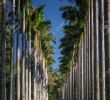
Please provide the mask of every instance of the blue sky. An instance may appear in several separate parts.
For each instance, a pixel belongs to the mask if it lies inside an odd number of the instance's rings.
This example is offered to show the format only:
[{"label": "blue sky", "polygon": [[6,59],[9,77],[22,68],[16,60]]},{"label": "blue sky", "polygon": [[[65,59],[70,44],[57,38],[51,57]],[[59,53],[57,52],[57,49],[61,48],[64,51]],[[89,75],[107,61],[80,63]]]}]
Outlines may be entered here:
[{"label": "blue sky", "polygon": [[59,10],[60,7],[64,5],[70,5],[69,1],[68,3],[67,0],[32,0],[32,2],[34,6],[38,6],[42,4],[46,4],[45,13],[45,18],[46,20],[50,20],[52,25],[52,30],[51,31],[54,35],[56,38],[56,44],[54,44],[55,50],[55,54],[53,55],[56,62],[53,66],[55,68],[57,68],[59,64],[58,58],[61,56],[60,53],[59,47],[60,43],[60,39],[63,37],[63,33],[61,32],[63,23],[64,23],[63,19],[61,17],[61,12]]}]

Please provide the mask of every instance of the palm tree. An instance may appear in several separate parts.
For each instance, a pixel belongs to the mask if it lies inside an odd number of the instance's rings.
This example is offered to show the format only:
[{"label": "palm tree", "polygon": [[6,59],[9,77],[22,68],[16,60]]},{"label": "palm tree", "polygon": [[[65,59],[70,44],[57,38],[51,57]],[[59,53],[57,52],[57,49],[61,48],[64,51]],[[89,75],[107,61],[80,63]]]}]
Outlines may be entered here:
[{"label": "palm tree", "polygon": [[6,9],[6,0],[2,0],[2,31],[1,29],[2,35],[1,39],[2,41],[2,45],[1,43],[2,47],[2,51],[1,49],[2,54],[1,61],[2,65],[1,63],[2,69],[1,67],[2,73],[1,71],[2,77],[2,84],[1,89],[2,87],[1,92],[1,96],[2,100],[6,100],[6,42],[5,33],[6,25],[5,21]]},{"label": "palm tree", "polygon": [[103,90],[99,92],[101,92],[101,96],[102,100],[106,100],[105,95],[105,40],[104,27],[104,0],[99,0],[100,8],[100,17],[101,15],[100,20],[101,26],[100,30],[101,36],[101,65],[100,63],[101,67],[101,71],[100,69],[101,73],[101,83],[100,81],[101,85],[101,90]]},{"label": "palm tree", "polygon": [[28,84],[29,88],[28,86],[29,90],[28,88],[29,93],[27,94],[29,94],[28,99],[31,100],[31,20],[30,22],[31,13],[29,13],[30,11],[30,0],[28,0],[27,5],[27,11],[28,21],[27,26],[28,30],[27,28],[28,41],[28,70],[29,68],[28,73],[28,82],[29,82]]},{"label": "palm tree", "polygon": [[[1,4],[0,11],[0,15],[2,15],[2,1],[0,1],[0,6]],[[0,29],[0,43],[1,45],[1,38],[2,40],[1,31],[1,26]],[[0,79],[1,80],[2,80],[1,75],[2,75],[1,71],[2,73],[1,69],[2,70],[1,68],[3,67],[0,67]],[[1,53],[0,54],[0,66],[1,66]],[[0,52],[2,51],[2,47],[0,45]],[[2,20],[1,21],[2,18],[1,17],[3,16],[0,16],[0,24]],[[0,88],[2,87],[1,83],[3,82],[0,81]],[[0,98],[1,100],[1,95]],[[1,89],[0,91],[1,93]]]},{"label": "palm tree", "polygon": [[94,17],[94,22],[95,20],[94,25],[94,44],[95,42],[94,46],[95,45],[94,49],[95,47],[95,52],[94,65],[95,63],[94,67],[96,72],[94,73],[96,73],[95,77],[95,81],[96,87],[95,86],[96,90],[95,93],[96,91],[96,98],[94,99],[100,100],[100,92],[99,79],[99,58],[98,53],[99,55],[99,49],[98,51],[99,47],[98,38],[99,37],[98,24],[98,2],[99,4],[98,0],[94,0],[94,7],[95,5],[94,14],[95,14]]},{"label": "palm tree", "polygon": [[12,26],[13,26],[11,30],[11,69],[10,67],[11,71],[10,84],[10,100],[13,100],[14,98],[14,87],[15,89],[14,84],[14,75],[15,77],[14,73],[15,75],[14,70],[14,26],[15,22],[14,24],[15,20],[15,0],[12,0]]},{"label": "palm tree", "polygon": [[32,8],[33,11],[31,17],[31,22],[32,24],[31,25],[35,26],[30,28],[33,28],[31,29],[32,33],[35,33],[33,34],[32,34],[32,38],[33,42],[32,40],[33,55],[33,61],[34,59],[33,64],[33,71],[32,69],[33,75],[32,79],[33,81],[33,99],[36,100],[37,96],[37,92],[38,88],[36,90],[37,85],[38,85],[36,80],[37,78],[36,79],[37,75],[36,71],[37,73],[37,68],[38,56],[39,50],[40,40],[39,36],[40,38],[40,31],[37,30],[39,29],[37,29],[40,22],[41,24],[42,18],[39,18],[41,19],[37,21],[37,19],[39,19],[37,15],[40,14],[41,14],[42,17],[42,14],[37,12],[37,9]]},{"label": "palm tree", "polygon": [[[28,97],[29,93],[29,84],[30,86],[29,81],[29,70],[31,67],[31,62],[29,61],[30,59],[30,50],[31,46],[29,49],[30,43],[29,42],[31,41],[29,41],[31,37],[30,36],[31,32],[30,34],[30,25],[28,24],[32,24],[30,22],[30,13],[29,15],[30,7],[30,0],[27,0],[26,7],[26,22],[25,20],[26,26],[26,35],[25,40],[26,38],[25,43],[25,61],[26,75],[25,74],[26,82],[26,100],[27,100],[30,98]],[[30,81],[31,83],[31,80]]]},{"label": "palm tree", "polygon": [[88,29],[89,27],[88,32],[88,99],[91,99],[91,56],[92,58],[91,53],[91,9],[90,4],[91,2],[89,0],[89,4],[88,17]]},{"label": "palm tree", "polygon": [[94,17],[93,10],[93,0],[90,0],[90,7],[91,11],[90,9],[91,16],[90,14],[91,18],[91,48],[92,46],[91,51],[91,64],[92,62],[91,71],[91,78],[92,82],[91,83],[92,85],[91,86],[92,96],[91,96],[93,100],[94,100],[94,32],[93,23],[94,25],[93,20],[93,15]]},{"label": "palm tree", "polygon": [[[106,66],[106,70],[105,68],[107,74],[109,73],[110,69],[110,56],[109,58],[110,54],[110,46],[109,48],[110,44],[109,46],[110,42],[110,28],[109,30],[110,24],[110,14],[109,16],[110,8],[110,4],[109,0],[105,0],[104,2],[104,6],[105,10],[104,8],[105,13],[104,11],[105,17],[104,15],[104,20],[105,24],[104,22],[105,26],[105,29],[104,27],[105,31],[105,51],[106,49],[105,56],[105,60],[106,64],[105,62]],[[106,75],[106,99],[109,99],[110,97],[110,92],[109,94],[110,90],[110,76],[109,75]],[[107,24],[107,28],[106,26]]]},{"label": "palm tree", "polygon": [[25,2],[26,4],[25,0],[23,0],[22,5],[22,13],[23,11],[22,15],[23,13],[22,18],[22,97],[21,95],[22,100],[25,100],[25,35],[26,37],[25,30],[25,12],[26,6]]},{"label": "palm tree", "polygon": [[[20,89],[21,87],[20,87],[20,43],[19,43],[19,40],[20,40],[20,35],[19,34],[20,34],[20,31],[17,32],[17,45],[16,48],[17,48],[17,51],[16,52],[17,54],[16,54],[16,63],[17,65],[16,66],[17,66],[17,100],[20,100]],[[19,25],[20,25],[20,0],[18,0],[18,4],[17,4],[17,14],[18,16],[17,17],[18,17],[18,23],[19,23]],[[20,27],[20,26],[19,26]]]}]

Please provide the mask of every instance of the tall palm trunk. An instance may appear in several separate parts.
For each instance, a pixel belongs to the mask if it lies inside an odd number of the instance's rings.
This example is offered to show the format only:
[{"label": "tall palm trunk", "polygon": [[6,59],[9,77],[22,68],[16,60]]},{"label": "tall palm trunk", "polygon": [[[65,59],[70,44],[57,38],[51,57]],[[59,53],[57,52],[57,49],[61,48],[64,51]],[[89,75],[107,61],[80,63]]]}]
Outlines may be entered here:
[{"label": "tall palm trunk", "polygon": [[[69,79],[69,88],[70,88],[69,90],[70,90],[69,92],[70,92],[70,100],[71,100],[71,68],[70,68],[70,73],[69,73],[70,74],[70,79]],[[70,66],[71,67],[71,66]]]},{"label": "tall palm trunk", "polygon": [[[74,91],[75,93],[74,89],[74,85],[75,87],[74,82],[74,69],[75,65],[73,68],[73,99],[74,100],[75,95],[74,94],[75,94]],[[66,92],[66,89],[65,90]],[[66,99],[65,98],[65,100],[66,100]]]},{"label": "tall palm trunk", "polygon": [[[18,30],[17,35],[17,55],[16,53],[17,57],[16,60],[17,58],[16,64],[17,62],[17,100],[20,100],[20,49],[19,36],[20,38],[19,34],[20,34]],[[18,0],[18,13],[17,11],[18,15],[18,19],[20,25],[20,0]]]},{"label": "tall palm trunk", "polygon": [[26,80],[25,78],[26,82],[26,91],[25,89],[26,93],[26,100],[28,100],[28,70],[29,66],[28,61],[28,46],[27,48],[28,44],[27,46],[28,40],[27,41],[27,36],[26,34],[25,47],[25,62],[26,74],[25,76]]},{"label": "tall palm trunk", "polygon": [[22,25],[22,100],[25,100],[25,0],[23,0],[23,12]]},{"label": "tall palm trunk", "polygon": [[31,46],[31,38],[29,38],[29,47],[28,51],[29,49],[28,53],[29,51],[28,55],[29,59],[28,57],[29,61],[29,100],[31,100],[31,52],[30,54],[31,50],[30,52]]},{"label": "tall palm trunk", "polygon": [[[85,35],[85,100],[87,99],[87,50],[86,52],[87,44],[87,24],[85,27],[86,30]],[[80,100],[80,99],[79,98],[79,100]]]},{"label": "tall palm trunk", "polygon": [[26,100],[31,100],[31,28],[30,15],[30,9],[29,11],[30,7],[30,0],[27,0],[27,10],[26,8],[27,13],[27,17],[26,17],[28,21],[26,22],[27,24],[27,37],[28,35],[27,40],[27,51],[26,49],[27,53],[26,52],[27,57],[26,70]]},{"label": "tall palm trunk", "polygon": [[94,91],[94,88],[92,87],[93,85],[94,84],[92,78],[93,80],[93,69],[94,65],[93,67],[94,63],[93,61],[94,61],[93,57],[94,53],[94,48],[92,47],[93,45],[93,40],[91,39],[95,38],[93,36],[93,0],[91,0],[89,1],[90,7],[90,11],[89,9],[90,13],[90,46],[89,44],[90,48],[90,73],[89,71],[90,75],[90,100],[94,99],[94,96],[92,96]]},{"label": "tall palm trunk", "polygon": [[19,40],[19,31],[17,34],[17,100],[20,100],[20,48],[19,45],[20,47]]},{"label": "tall palm trunk", "polygon": [[84,67],[84,61],[83,63],[84,59],[83,61],[84,53],[83,55],[84,50],[83,46],[83,42],[82,40],[81,47],[81,86],[82,84],[81,89],[81,97],[82,95],[81,100],[84,100],[84,77],[83,79],[84,75],[83,77]]},{"label": "tall palm trunk", "polygon": [[84,100],[86,99],[86,93],[85,95],[86,91],[85,88],[86,90],[85,85],[86,87],[85,83],[86,85],[85,80],[85,71],[86,73],[85,66],[86,66],[85,63],[85,35],[83,35],[83,87],[84,95],[83,93],[84,97]]},{"label": "tall palm trunk", "polygon": [[105,46],[107,50],[106,57],[106,97],[107,95],[106,99],[110,99],[110,74],[109,76],[110,70],[110,1],[108,0],[104,0],[105,4],[105,24],[108,26],[104,28],[106,29],[105,30],[106,34],[105,32],[106,38],[106,45]]},{"label": "tall palm trunk", "polygon": [[90,9],[91,17],[91,48],[92,46],[91,51],[92,49],[91,54],[91,77],[92,83],[91,81],[92,86],[91,84],[91,88],[92,94],[91,92],[92,97],[91,95],[92,99],[93,100],[94,100],[94,32],[93,23],[94,25],[93,20],[93,14],[94,16],[93,11],[93,0],[90,0],[90,4],[91,10]]},{"label": "tall palm trunk", "polygon": [[[78,54],[78,70],[79,70],[79,74],[78,74],[79,77],[78,78],[79,78],[79,81],[78,84],[79,84],[79,99],[78,100],[80,100],[81,99],[81,92],[80,91],[81,91],[81,84],[80,83],[81,83],[81,76],[80,76],[81,57],[80,57],[80,50],[79,50],[79,54]],[[72,80],[72,90],[73,90],[73,80]],[[73,70],[72,70],[72,79],[73,79]],[[73,100],[73,95],[72,95],[72,100]],[[73,94],[73,91],[72,91],[72,94]],[[73,67],[75,67],[73,66]],[[80,49],[80,48],[79,48]]]},{"label": "tall palm trunk", "polygon": [[[29,48],[28,48],[28,59],[29,59],[28,61],[30,62],[28,62],[29,63],[29,81],[28,80],[29,83],[28,86],[29,86],[29,100],[31,100],[31,32],[30,29],[29,29]],[[31,25],[30,26],[29,28],[31,28]],[[30,23],[31,24],[31,23]]]},{"label": "tall palm trunk", "polygon": [[5,31],[6,26],[5,23],[6,7],[6,0],[2,0],[2,38],[1,36],[2,44],[2,49],[1,53],[2,51],[1,55],[2,53],[1,61],[2,65],[1,63],[2,67],[2,68],[1,71],[2,69],[1,75],[2,73],[2,80],[1,84],[2,82],[1,91],[1,96],[2,100],[6,100],[6,44]]},{"label": "tall palm trunk", "polygon": [[94,63],[96,65],[94,65],[96,73],[95,77],[95,81],[96,87],[95,86],[96,90],[95,93],[96,91],[96,98],[94,99],[99,100],[100,100],[100,90],[99,77],[99,45],[98,40],[99,36],[99,32],[98,29],[99,31],[98,26],[98,0],[94,0],[95,9],[94,10],[95,13],[94,18],[94,22],[95,20],[94,25],[94,40],[95,48],[94,46],[95,50],[95,54]]},{"label": "tall palm trunk", "polygon": [[101,27],[100,26],[101,40],[101,57],[100,55],[101,59],[101,65],[100,63],[101,69],[100,67],[101,71],[100,69],[101,72],[100,76],[101,74],[101,81],[100,79],[101,86],[100,84],[101,88],[101,92],[100,90],[101,94],[101,96],[102,100],[105,100],[105,41],[104,28],[104,0],[99,0],[100,5],[99,9],[100,7],[100,17],[101,15],[100,19]]},{"label": "tall palm trunk", "polygon": [[15,76],[14,69],[14,26],[15,22],[14,24],[15,20],[14,18],[15,16],[15,0],[12,0],[12,22],[13,26],[11,30],[11,71],[10,84],[10,100],[14,100],[14,92],[15,94],[14,87],[15,89],[14,84],[14,76],[15,78],[14,74]]},{"label": "tall palm trunk", "polygon": [[34,60],[33,73],[33,97],[34,95],[33,100],[36,100],[36,96],[37,98],[36,93],[36,74],[37,62],[37,49],[35,47],[34,56]]},{"label": "tall palm trunk", "polygon": [[[88,55],[89,57],[88,53],[89,55],[88,50],[88,46],[89,48],[88,41],[88,37],[89,27],[89,23],[87,23],[87,27],[86,40],[86,53],[87,51],[86,56],[87,61],[86,59],[86,61],[87,65],[86,63],[87,69],[87,90],[86,88],[87,93],[86,96],[87,94],[86,99],[88,100],[89,95],[88,94],[88,89],[89,91],[88,86],[89,88],[88,83],[89,83],[88,80],[89,79],[88,76],[88,66],[89,64]],[[87,20],[87,22],[88,22],[88,21]]]},{"label": "tall palm trunk", "polygon": [[28,43],[29,45],[29,40],[28,33],[29,35],[28,31],[29,33],[28,28],[28,14],[29,16],[28,11],[29,13],[28,8],[29,10],[28,6],[28,2],[26,5],[26,18],[25,16],[26,20],[26,23],[25,21],[26,25],[26,31],[25,44],[25,66],[26,72],[25,76],[26,80],[26,91],[25,89],[26,93],[26,100],[28,100],[28,94],[29,96],[28,91],[29,93],[28,88],[28,81],[29,83],[28,79],[29,67],[28,51],[29,51],[28,48],[29,50]]},{"label": "tall palm trunk", "polygon": [[91,18],[90,20],[91,16],[90,5],[90,0],[89,3],[89,7],[88,16],[89,14],[88,19],[88,23],[89,27],[88,32],[88,99],[91,100],[91,47],[90,49],[91,45],[91,39],[90,41],[91,35],[90,37],[91,33],[90,35],[91,31]]}]

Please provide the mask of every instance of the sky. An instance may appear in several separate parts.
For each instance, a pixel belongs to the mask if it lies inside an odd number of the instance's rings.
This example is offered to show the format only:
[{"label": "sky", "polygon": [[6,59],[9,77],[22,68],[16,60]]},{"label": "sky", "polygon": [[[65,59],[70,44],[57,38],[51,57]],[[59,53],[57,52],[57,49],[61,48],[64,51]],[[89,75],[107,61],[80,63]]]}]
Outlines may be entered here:
[{"label": "sky", "polygon": [[58,68],[59,62],[58,58],[61,56],[59,47],[60,43],[60,39],[63,37],[63,33],[61,32],[64,21],[61,16],[61,11],[59,9],[60,7],[66,5],[70,5],[69,1],[68,3],[67,0],[32,0],[32,4],[36,7],[37,7],[43,4],[46,4],[45,11],[45,20],[50,20],[52,25],[52,30],[51,31],[54,35],[56,39],[56,44],[53,44],[55,49],[55,54],[53,56],[55,60],[56,63],[54,64],[53,65],[54,70],[56,68]]}]

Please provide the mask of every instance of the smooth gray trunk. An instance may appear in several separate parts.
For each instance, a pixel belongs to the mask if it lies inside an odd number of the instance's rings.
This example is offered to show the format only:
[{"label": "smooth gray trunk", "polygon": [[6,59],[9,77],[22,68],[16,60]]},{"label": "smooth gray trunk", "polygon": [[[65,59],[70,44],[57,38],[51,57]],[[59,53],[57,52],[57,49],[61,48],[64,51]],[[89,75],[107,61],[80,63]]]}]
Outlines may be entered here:
[{"label": "smooth gray trunk", "polygon": [[21,95],[22,100],[25,100],[25,35],[26,37],[25,32],[25,4],[23,7],[23,14],[22,27],[22,89],[21,93],[22,91],[22,97]]},{"label": "smooth gray trunk", "polygon": [[101,69],[100,67],[101,71],[100,69],[101,75],[100,73],[101,77],[100,80],[101,86],[100,84],[101,91],[100,89],[101,95],[101,100],[106,100],[105,95],[105,40],[104,27],[104,0],[99,0],[100,5],[99,9],[100,7],[100,17],[101,15],[100,20],[101,26],[100,24],[101,28],[100,26],[101,40],[101,57],[100,55],[101,59],[101,63],[100,65]]},{"label": "smooth gray trunk", "polygon": [[19,31],[17,34],[17,63],[16,61],[17,65],[17,100],[20,100],[20,49],[19,45],[20,47],[19,38]]},{"label": "smooth gray trunk", "polygon": [[37,50],[35,50],[34,53],[34,63],[33,74],[34,72],[33,78],[34,82],[33,86],[34,94],[33,100],[36,100],[36,92],[37,94],[36,87],[36,81],[37,83],[36,78],[36,74],[37,62]]},{"label": "smooth gray trunk", "polygon": [[94,0],[95,9],[94,10],[95,13],[94,18],[95,18],[94,21],[95,21],[94,24],[94,42],[95,48],[94,46],[95,50],[94,48],[95,53],[94,57],[95,55],[94,62],[95,65],[94,66],[96,73],[95,78],[96,76],[95,80],[96,88],[95,86],[96,90],[95,93],[96,91],[96,98],[94,99],[99,100],[100,100],[100,90],[99,77],[99,42],[97,41],[99,41],[98,37],[99,39],[99,33],[98,29],[99,31],[98,27],[99,23],[98,25],[98,19],[99,15],[97,14],[99,14],[98,5],[98,3],[99,5],[98,0]]},{"label": "smooth gray trunk", "polygon": [[29,49],[28,54],[29,59],[28,57],[29,61],[29,100],[31,100],[31,81],[32,83],[31,78],[31,49],[30,51],[31,47],[31,39],[29,39],[29,48],[28,51]]},{"label": "smooth gray trunk", "polygon": [[29,96],[28,91],[29,93],[28,88],[28,82],[29,82],[28,78],[28,74],[29,68],[28,70],[29,66],[29,64],[28,60],[29,62],[28,57],[28,47],[29,49],[28,45],[29,41],[27,39],[27,35],[26,35],[25,48],[25,54],[26,52],[25,57],[25,64],[26,74],[25,79],[26,77],[26,94],[25,94],[26,96],[26,100],[28,100],[28,94]]},{"label": "smooth gray trunk", "polygon": [[[20,42],[19,44],[20,36],[20,32],[18,30],[17,35],[17,50],[16,54],[17,52],[16,57],[16,62],[17,66],[16,64],[17,68],[17,100],[20,100],[20,87],[21,89],[20,84],[21,86],[20,81]],[[20,25],[20,0],[18,0],[18,13],[17,11],[18,15],[18,19]]]},{"label": "smooth gray trunk", "polygon": [[93,100],[94,100],[94,30],[93,26],[94,22],[93,24],[94,21],[93,16],[94,16],[93,11],[93,0],[90,0],[91,4],[90,2],[91,6],[90,5],[91,9],[90,12],[91,10],[90,14],[91,12],[91,48],[92,46],[91,51],[92,49],[91,54],[92,58],[91,59],[91,64],[92,62],[91,69],[91,78],[92,82],[90,83],[92,84],[91,87],[92,94],[91,92],[92,97],[91,95],[92,99]]}]

